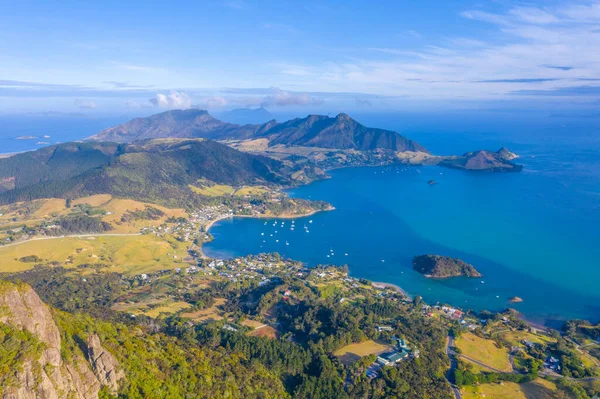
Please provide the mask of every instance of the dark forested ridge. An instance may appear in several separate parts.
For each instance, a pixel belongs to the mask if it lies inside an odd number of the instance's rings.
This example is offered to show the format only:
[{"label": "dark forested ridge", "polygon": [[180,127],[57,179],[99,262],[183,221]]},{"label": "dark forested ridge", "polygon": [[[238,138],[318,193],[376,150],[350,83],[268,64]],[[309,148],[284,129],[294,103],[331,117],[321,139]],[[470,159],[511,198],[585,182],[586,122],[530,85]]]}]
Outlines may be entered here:
[{"label": "dark forested ridge", "polygon": [[305,118],[297,118],[275,126],[263,133],[262,136],[270,138],[272,145],[281,144],[295,146],[303,146],[327,148],[367,150],[384,149],[395,151],[415,151],[428,152],[425,148],[416,142],[409,140],[395,132],[383,129],[369,128],[359,123],[346,114],[341,113],[334,118],[320,115],[310,115]]},{"label": "dark forested ridge", "polygon": [[67,143],[47,147],[34,151],[26,152],[5,158],[0,158],[0,192],[27,187],[41,182],[62,181],[67,180],[90,170],[107,164],[125,150],[123,145],[112,143]]},{"label": "dark forested ridge", "polygon": [[200,137],[218,140],[233,139],[268,138],[272,145],[280,144],[292,146],[301,146],[342,149],[370,150],[381,149],[396,151],[415,151],[428,152],[425,148],[393,131],[366,127],[343,113],[333,118],[322,115],[310,115],[305,118],[298,118],[282,123],[272,121],[257,125],[238,125],[222,122],[209,115],[207,111],[191,109],[168,111],[145,118],[137,118],[124,124],[105,130],[90,138],[91,140],[104,141],[129,142],[153,138],[176,137]]},{"label": "dark forested ridge", "polygon": [[118,196],[149,200],[179,197],[189,192],[187,186],[201,179],[223,184],[286,184],[290,182],[289,173],[280,162],[269,158],[243,153],[215,141],[194,139],[184,140],[149,140],[134,144],[94,143],[73,143],[61,144],[7,158],[0,159],[0,182],[5,182],[0,187],[0,203],[5,203],[51,197],[66,198],[101,193],[113,194]]}]

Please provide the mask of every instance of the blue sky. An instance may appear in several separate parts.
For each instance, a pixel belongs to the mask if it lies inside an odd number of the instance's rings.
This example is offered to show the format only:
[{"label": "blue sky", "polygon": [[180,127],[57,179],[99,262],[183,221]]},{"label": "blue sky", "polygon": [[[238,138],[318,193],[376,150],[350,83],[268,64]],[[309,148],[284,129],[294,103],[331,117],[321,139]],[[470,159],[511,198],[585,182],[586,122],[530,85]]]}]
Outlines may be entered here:
[{"label": "blue sky", "polygon": [[110,113],[125,109],[147,113],[161,109],[197,106],[213,110],[265,106],[270,109],[331,110],[418,108],[469,107],[512,107],[519,104],[542,107],[596,109],[600,103],[600,1],[460,1],[456,0],[386,1],[287,1],[211,0],[170,3],[141,1],[57,2],[0,0],[0,112],[45,111],[81,111],[89,113]]}]

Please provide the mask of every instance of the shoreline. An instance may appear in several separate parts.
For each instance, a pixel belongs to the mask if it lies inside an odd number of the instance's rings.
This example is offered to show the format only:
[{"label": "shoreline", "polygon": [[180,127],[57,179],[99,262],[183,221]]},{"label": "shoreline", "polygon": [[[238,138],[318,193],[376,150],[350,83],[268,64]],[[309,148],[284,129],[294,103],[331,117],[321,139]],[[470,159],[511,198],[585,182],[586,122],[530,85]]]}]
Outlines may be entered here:
[{"label": "shoreline", "polygon": [[209,231],[217,222],[231,218],[240,218],[263,219],[287,219],[285,220],[293,219],[297,219],[310,216],[320,212],[324,212],[331,211],[335,210],[335,207],[331,207],[330,209],[316,210],[303,214],[293,214],[271,215],[229,215],[220,217],[213,220],[209,222],[204,226],[205,230],[205,233],[208,233]]},{"label": "shoreline", "polygon": [[[218,222],[223,220],[237,218],[265,219],[297,219],[310,216],[320,212],[331,211],[336,209],[332,206],[331,208],[322,210],[314,210],[310,212],[301,215],[295,214],[269,215],[228,215],[222,216],[208,222],[204,225],[204,229],[205,235],[209,233],[211,228]],[[199,246],[198,245],[201,259],[208,259],[203,250],[203,247],[204,243]]]},{"label": "shoreline", "polygon": [[372,285],[376,288],[383,289],[391,288],[395,290],[405,296],[409,299],[413,299],[413,297],[405,290],[396,284],[383,282],[376,282],[372,281]]}]

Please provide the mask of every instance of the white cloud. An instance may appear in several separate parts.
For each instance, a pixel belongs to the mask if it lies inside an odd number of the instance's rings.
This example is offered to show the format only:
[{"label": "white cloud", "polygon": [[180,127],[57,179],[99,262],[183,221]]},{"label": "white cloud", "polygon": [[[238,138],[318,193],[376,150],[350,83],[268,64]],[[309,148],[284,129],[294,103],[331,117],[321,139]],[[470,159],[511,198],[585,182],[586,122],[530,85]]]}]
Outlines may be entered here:
[{"label": "white cloud", "polygon": [[223,97],[219,96],[213,96],[215,97],[210,97],[204,100],[203,104],[209,109],[214,108],[220,108],[224,107],[228,105],[228,101]]},{"label": "white cloud", "polygon": [[80,99],[76,99],[75,101],[75,105],[82,109],[93,109],[97,108],[97,106],[95,102],[90,100]]},{"label": "white cloud", "polygon": [[192,103],[191,99],[187,93],[175,91],[171,91],[167,94],[158,93],[155,97],[150,99],[149,101],[153,106],[166,109],[186,109],[191,107]]},{"label": "white cloud", "polygon": [[[478,24],[479,36],[442,37],[435,42],[429,41],[422,47],[371,47],[361,58],[355,57],[316,66],[293,66],[296,71],[309,70],[311,75],[294,74],[294,87],[315,91],[345,92],[349,91],[394,96],[410,96],[416,98],[496,98],[509,97],[518,93],[546,90],[550,91],[581,86],[600,86],[600,81],[590,80],[600,76],[600,0],[591,2],[563,4],[546,8],[524,7],[507,8],[502,12],[486,12],[485,8],[461,12],[465,24]],[[587,93],[598,92],[590,89]],[[282,76],[288,71],[280,71]]]},{"label": "white cloud", "polygon": [[554,15],[542,9],[531,7],[517,7],[509,11],[510,14],[515,16],[519,19],[527,23],[538,24],[547,24],[556,23],[560,20]]},{"label": "white cloud", "polygon": [[312,96],[307,93],[298,93],[282,90],[278,88],[272,88],[273,93],[263,98],[260,106],[266,107],[273,106],[278,107],[293,106],[316,105],[322,104],[324,102],[322,99]]}]

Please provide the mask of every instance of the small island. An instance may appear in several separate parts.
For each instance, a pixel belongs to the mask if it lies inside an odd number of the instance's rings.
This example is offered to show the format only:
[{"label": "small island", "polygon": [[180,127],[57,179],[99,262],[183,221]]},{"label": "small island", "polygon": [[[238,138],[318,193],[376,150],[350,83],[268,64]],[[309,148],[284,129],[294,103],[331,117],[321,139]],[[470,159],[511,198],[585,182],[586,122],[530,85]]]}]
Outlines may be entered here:
[{"label": "small island", "polygon": [[469,277],[481,277],[482,275],[471,265],[459,259],[437,255],[421,255],[413,257],[413,268],[428,278],[445,278],[462,276]]},{"label": "small island", "polygon": [[517,296],[514,296],[508,300],[510,301],[508,302],[513,303],[518,303],[523,302],[523,299]]}]

